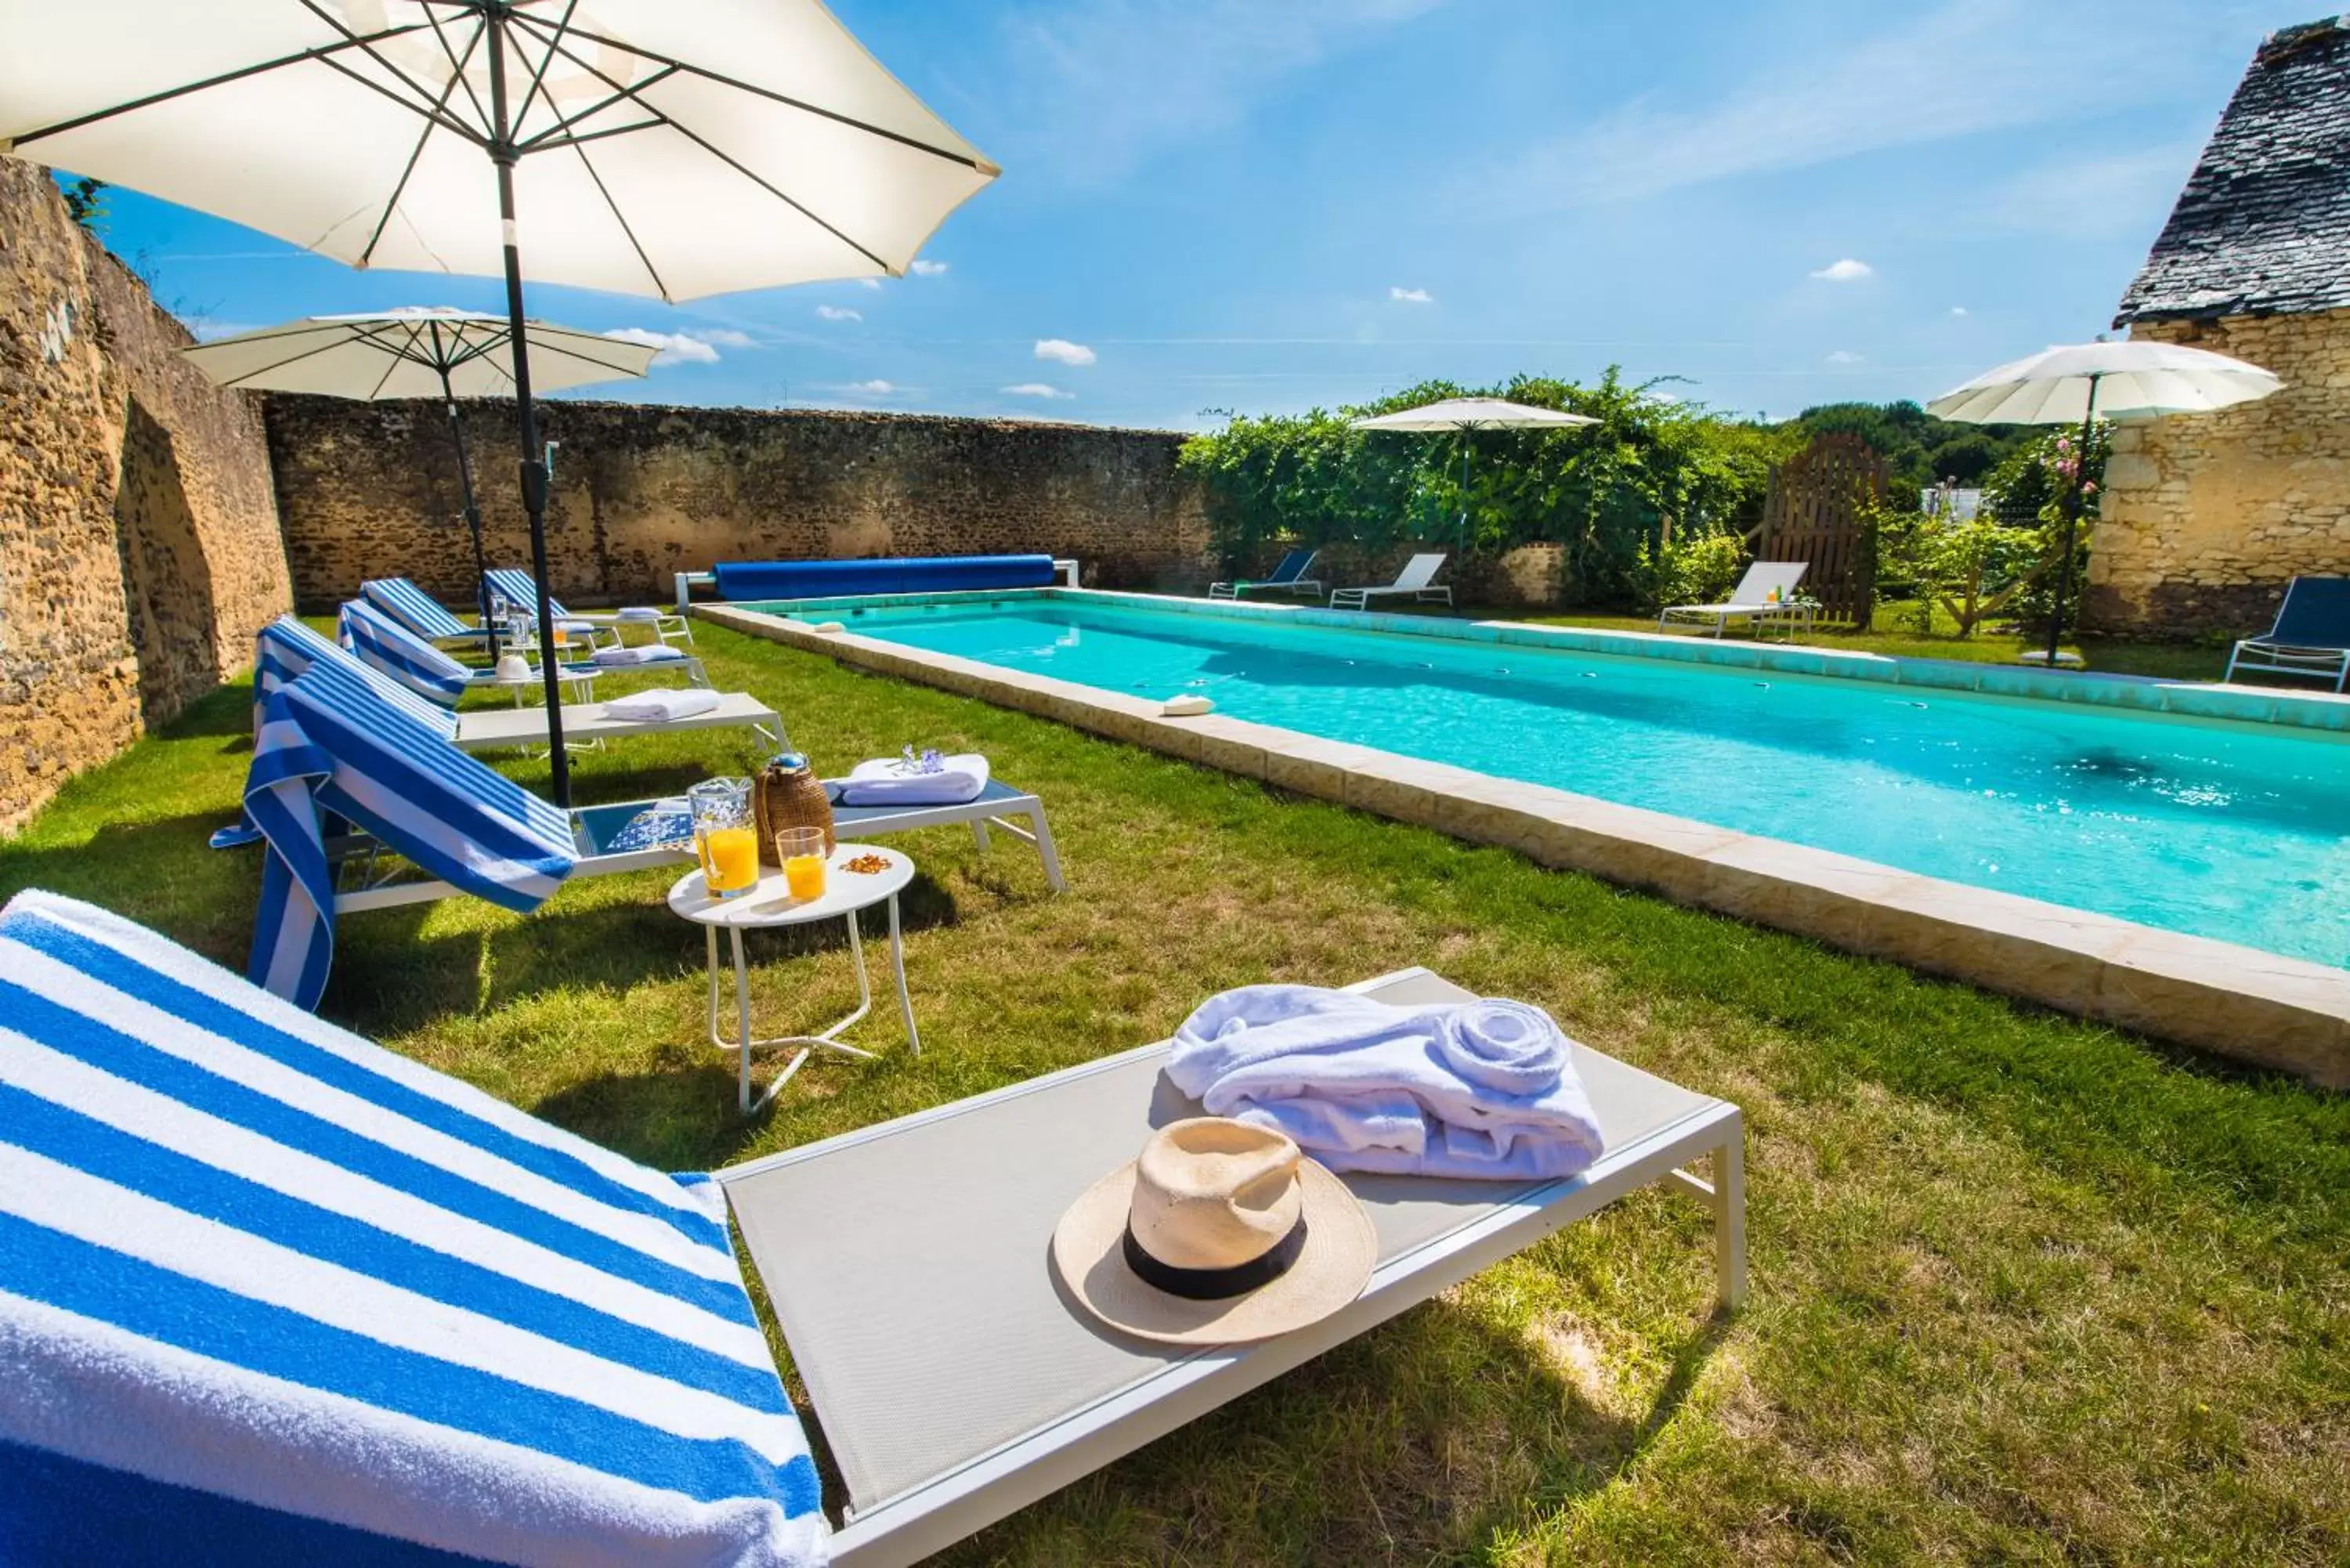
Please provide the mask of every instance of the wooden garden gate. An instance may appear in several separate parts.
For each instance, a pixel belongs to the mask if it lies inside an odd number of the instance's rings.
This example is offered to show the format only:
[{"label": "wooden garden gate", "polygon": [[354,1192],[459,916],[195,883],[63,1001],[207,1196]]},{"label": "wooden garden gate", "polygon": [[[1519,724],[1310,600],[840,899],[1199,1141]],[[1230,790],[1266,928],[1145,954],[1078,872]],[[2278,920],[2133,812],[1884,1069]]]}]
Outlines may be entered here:
[{"label": "wooden garden gate", "polygon": [[1821,618],[1866,628],[1873,614],[1875,555],[1872,517],[1864,501],[1883,502],[1888,481],[1885,462],[1859,435],[1833,431],[1815,437],[1806,449],[1774,469],[1753,551],[1756,560],[1807,563],[1803,589],[1822,604]]}]

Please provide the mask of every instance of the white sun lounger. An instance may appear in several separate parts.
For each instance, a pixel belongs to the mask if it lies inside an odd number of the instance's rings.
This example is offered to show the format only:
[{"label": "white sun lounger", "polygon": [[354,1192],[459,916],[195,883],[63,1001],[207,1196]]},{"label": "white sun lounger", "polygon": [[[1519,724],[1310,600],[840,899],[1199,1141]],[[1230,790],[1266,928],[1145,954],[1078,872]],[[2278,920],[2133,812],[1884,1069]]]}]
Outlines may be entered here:
[{"label": "white sun lounger", "polygon": [[[33,1555],[42,1561],[160,1561],[177,1530],[208,1561],[410,1561],[426,1546],[492,1560],[810,1563],[876,1568],[913,1563],[1374,1326],[1639,1188],[1662,1182],[1699,1193],[1714,1211],[1718,1302],[1734,1307],[1745,1291],[1741,1112],[1578,1046],[1577,1061],[1607,1144],[1598,1163],[1571,1179],[1489,1182],[1350,1177],[1378,1233],[1379,1260],[1361,1296],[1311,1327],[1252,1345],[1184,1349],[1126,1339],[1062,1300],[1046,1253],[1059,1213],[1165,1122],[1196,1110],[1163,1080],[1163,1043],[716,1172],[847,1484],[847,1523],[826,1542],[819,1475],[754,1321],[738,1255],[701,1178],[667,1179],[302,1012],[104,911],[28,893],[0,917],[0,976],[20,1038],[0,1214],[28,1243],[0,1252],[0,1326],[23,1370],[0,1409]],[[1395,1002],[1440,1002],[1470,994],[1417,969],[1354,988]],[[1709,1158],[1711,1183],[1680,1168]]]},{"label": "white sun lounger", "polygon": [[[858,840],[932,826],[968,826],[983,853],[992,848],[992,830],[999,828],[1036,848],[1051,889],[1065,892],[1066,884],[1040,797],[993,779],[976,800],[960,804],[854,807],[834,805],[835,826],[839,837]],[[401,862],[381,864],[378,845],[363,834],[330,840],[328,850],[338,865],[342,883],[333,903],[337,916],[460,897],[462,891],[444,879],[424,877]],[[570,875],[573,879],[691,864],[694,854],[685,846],[613,848],[621,831],[657,803],[639,801],[573,809],[568,815],[578,858]]]},{"label": "white sun lounger", "polygon": [[[1661,1183],[1699,1195],[1714,1212],[1717,1301],[1729,1309],[1746,1291],[1741,1112],[1578,1044],[1575,1056],[1607,1146],[1594,1168],[1572,1179],[1483,1183],[1422,1178],[1347,1177],[1378,1231],[1381,1257],[1367,1290],[1353,1304],[1306,1329],[1260,1345],[1199,1349],[1151,1345],[1097,1328],[1061,1299],[1047,1262],[1047,1243],[1061,1211],[1095,1179],[1134,1156],[1150,1127],[1199,1111],[1161,1077],[1164,1042],[717,1172],[847,1487],[847,1521],[833,1541],[837,1568],[889,1568],[912,1563],[1066,1485],[1643,1187]],[[1471,994],[1419,968],[1351,988],[1406,1004],[1467,1000]],[[1711,1182],[1681,1168],[1710,1158]]]},{"label": "white sun lounger", "polygon": [[1669,622],[1710,625],[1718,639],[1731,621],[1752,625],[1758,633],[1771,626],[1807,626],[1811,619],[1811,607],[1792,602],[1795,588],[1807,569],[1807,563],[1757,562],[1751,564],[1726,603],[1669,607],[1660,612],[1657,629],[1663,631]]},{"label": "white sun lounger", "polygon": [[[720,693],[716,708],[675,719],[635,721],[608,716],[603,702],[567,703],[562,710],[567,747],[607,740],[735,727],[751,728],[770,751],[783,747],[785,732],[781,718],[772,708],[746,692]],[[466,709],[458,712],[453,743],[467,751],[546,744],[549,734],[545,706]]]},{"label": "white sun lounger", "polygon": [[1454,602],[1451,587],[1433,585],[1432,579],[1449,558],[1445,553],[1414,554],[1392,584],[1333,589],[1329,602],[1332,608],[1367,609],[1372,598],[1404,596],[1417,602],[1440,602],[1451,607]]}]

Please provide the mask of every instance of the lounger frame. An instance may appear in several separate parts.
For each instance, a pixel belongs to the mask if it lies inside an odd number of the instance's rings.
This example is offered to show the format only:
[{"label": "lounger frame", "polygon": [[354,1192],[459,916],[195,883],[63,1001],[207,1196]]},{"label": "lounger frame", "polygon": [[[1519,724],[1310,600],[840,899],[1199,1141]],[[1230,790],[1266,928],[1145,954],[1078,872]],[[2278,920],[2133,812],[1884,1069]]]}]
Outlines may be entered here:
[{"label": "lounger frame", "polygon": [[2232,682],[2239,670],[2312,678],[2331,681],[2334,692],[2341,693],[2350,682],[2350,649],[2299,647],[2258,638],[2235,642],[2222,682]]},{"label": "lounger frame", "polygon": [[1236,600],[1253,589],[1271,589],[1287,593],[1295,597],[1320,598],[1326,589],[1323,580],[1309,576],[1319,556],[1319,549],[1304,550],[1305,557],[1296,576],[1287,578],[1274,577],[1211,582],[1209,588],[1209,597]]},{"label": "lounger frame", "polygon": [[[1434,1241],[1383,1262],[1354,1303],[1307,1328],[1254,1345],[1214,1347],[1170,1359],[1161,1372],[1085,1408],[1074,1409],[945,1475],[849,1517],[833,1539],[837,1568],[895,1568],[919,1561],[1231,1401],[1636,1190],[1659,1183],[1698,1196],[1713,1212],[1717,1304],[1726,1312],[1742,1304],[1746,1290],[1742,1121],[1738,1106],[1692,1095],[1697,1109],[1607,1154],[1588,1171],[1551,1182]],[[991,1106],[1168,1051],[1163,1042],[715,1172],[727,1192],[746,1179],[947,1117],[984,1115]],[[1409,991],[1468,996],[1424,969],[1413,967],[1347,988],[1372,995]],[[1710,1160],[1711,1180],[1701,1179],[1682,1168],[1700,1158]]]},{"label": "lounger frame", "polygon": [[[992,848],[992,830],[999,828],[1035,847],[1052,890],[1066,891],[1066,883],[1039,796],[993,784],[980,799],[959,805],[857,809],[839,817],[844,830],[859,838],[941,826],[969,826],[982,852]],[[403,860],[385,857],[379,844],[368,835],[348,833],[328,839],[328,851],[347,885],[334,898],[338,916],[431,902],[463,895],[463,890],[442,879],[425,877]],[[656,847],[617,853],[598,853],[589,818],[623,820],[656,804],[650,800],[573,809],[573,830],[582,853],[571,874],[572,879],[691,864],[694,858],[690,849]]]}]

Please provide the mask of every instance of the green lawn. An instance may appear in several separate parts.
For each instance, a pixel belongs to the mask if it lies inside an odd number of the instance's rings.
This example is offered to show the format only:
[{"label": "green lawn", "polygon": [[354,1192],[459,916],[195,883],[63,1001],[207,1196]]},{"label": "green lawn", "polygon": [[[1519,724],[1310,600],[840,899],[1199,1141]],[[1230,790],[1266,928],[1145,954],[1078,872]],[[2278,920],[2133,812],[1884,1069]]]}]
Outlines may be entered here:
[{"label": "green lawn", "polygon": [[[735,1118],[730,1061],[702,1045],[702,937],[662,908],[663,872],[585,882],[527,919],[465,901],[349,919],[325,1012],[613,1147],[671,1168],[705,1168],[927,1106],[1159,1037],[1213,990],[1268,979],[1338,983],[1419,961],[1480,991],[1539,1002],[1590,1044],[1744,1106],[1749,1116],[1753,1303],[1731,1322],[1711,1322],[1709,1222],[1688,1199],[1652,1192],[1621,1204],[966,1543],[953,1563],[2341,1563],[2350,1553],[2350,1103],[1958,987],[1084,735],[1054,724],[703,628],[712,677],[767,697],[825,769],[915,742],[988,752],[999,774],[1045,794],[1072,883],[1055,898],[1025,847],[945,830],[900,839],[924,869],[910,898],[909,966],[927,1054],[811,1064],[763,1123]],[[257,879],[254,857],[206,851],[204,834],[231,815],[247,758],[245,692],[230,690],[68,790],[0,855],[0,892],[36,884],[110,905],[227,961],[241,962]],[[582,760],[583,800],[661,793],[747,760],[730,737],[647,738]],[[755,979],[763,1030],[822,1023],[851,998],[842,957],[775,942]],[[859,1037],[895,1045],[885,1007]]]}]

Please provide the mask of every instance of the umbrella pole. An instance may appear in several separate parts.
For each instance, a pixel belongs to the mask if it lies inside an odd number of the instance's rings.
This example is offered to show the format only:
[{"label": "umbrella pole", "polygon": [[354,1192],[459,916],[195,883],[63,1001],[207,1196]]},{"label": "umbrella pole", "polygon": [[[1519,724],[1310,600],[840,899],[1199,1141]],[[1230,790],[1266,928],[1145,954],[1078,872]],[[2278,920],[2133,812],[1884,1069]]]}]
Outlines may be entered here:
[{"label": "umbrella pole", "polygon": [[2059,668],[2059,649],[2065,609],[2071,593],[2077,524],[2086,481],[2086,466],[2092,433],[2099,377],[2091,376],[2079,443],[2074,455],[2074,474],[2066,501],[2058,589],[2053,609],[2046,652],[2046,668],[2052,671]]},{"label": "umbrella pole", "polygon": [[552,793],[556,805],[567,810],[570,805],[569,769],[562,726],[561,674],[555,644],[545,523],[549,478],[540,441],[529,376],[526,332],[513,174],[520,154],[511,137],[504,67],[506,21],[501,7],[484,11],[493,126],[490,151],[497,174],[513,379],[515,390],[524,501],[528,519],[533,568],[537,594],[537,631],[547,719]]},{"label": "umbrella pole", "polygon": [[488,656],[494,666],[500,655],[496,618],[493,613],[486,580],[486,562],[482,523],[470,469],[470,460],[459,410],[445,366],[441,370],[444,399],[460,479],[463,514],[469,529],[476,564],[476,607],[488,638]]}]

